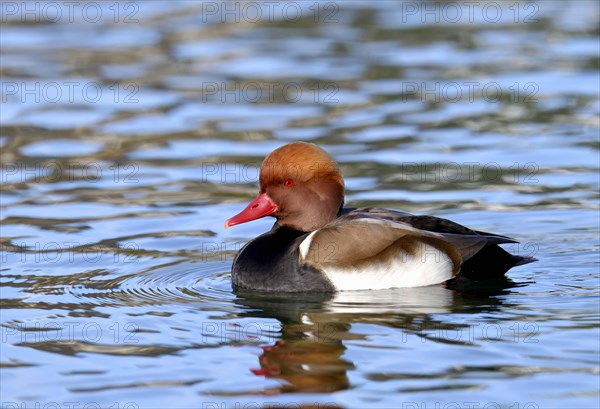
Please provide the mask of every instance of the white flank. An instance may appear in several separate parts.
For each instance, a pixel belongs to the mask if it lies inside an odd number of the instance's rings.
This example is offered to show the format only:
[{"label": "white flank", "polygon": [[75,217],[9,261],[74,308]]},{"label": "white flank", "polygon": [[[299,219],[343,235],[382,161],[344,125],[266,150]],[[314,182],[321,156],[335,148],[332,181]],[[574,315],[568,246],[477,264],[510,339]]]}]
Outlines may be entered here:
[{"label": "white flank", "polygon": [[323,272],[337,290],[341,291],[375,289],[384,289],[404,287],[417,287],[438,284],[452,278],[453,265],[452,261],[448,255],[432,246],[423,243],[413,255],[401,251],[397,255],[381,260],[374,261],[365,268],[356,268],[330,263],[326,263],[320,266]]}]

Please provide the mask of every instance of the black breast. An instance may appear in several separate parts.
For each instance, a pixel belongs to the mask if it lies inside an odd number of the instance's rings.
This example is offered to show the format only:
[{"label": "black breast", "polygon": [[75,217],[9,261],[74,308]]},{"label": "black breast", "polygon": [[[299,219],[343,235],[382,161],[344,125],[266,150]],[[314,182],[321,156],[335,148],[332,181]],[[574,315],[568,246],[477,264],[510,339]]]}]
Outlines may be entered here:
[{"label": "black breast", "polygon": [[234,261],[232,271],[232,281],[235,287],[276,292],[329,292],[334,291],[332,284],[316,269],[299,264],[299,246],[302,241],[309,233],[278,226],[276,223],[271,230],[246,244],[240,251]]}]

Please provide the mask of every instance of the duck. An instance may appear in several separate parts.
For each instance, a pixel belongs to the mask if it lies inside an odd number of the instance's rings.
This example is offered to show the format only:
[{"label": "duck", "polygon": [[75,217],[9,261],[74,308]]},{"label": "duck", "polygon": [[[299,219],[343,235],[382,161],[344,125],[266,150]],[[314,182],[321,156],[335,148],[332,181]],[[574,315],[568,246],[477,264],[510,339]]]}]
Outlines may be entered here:
[{"label": "duck", "polygon": [[234,288],[272,292],[293,293],[331,293],[356,290],[378,290],[395,288],[446,285],[459,281],[480,282],[503,278],[509,269],[532,262],[535,258],[511,254],[499,245],[518,241],[506,236],[474,230],[444,218],[426,215],[416,215],[400,211],[381,208],[344,208],[344,181],[337,162],[324,150],[313,143],[297,141],[281,146],[266,156],[259,170],[259,193],[242,211],[225,221],[224,229],[268,216],[276,218],[272,228],[244,245],[234,258],[231,274]]}]

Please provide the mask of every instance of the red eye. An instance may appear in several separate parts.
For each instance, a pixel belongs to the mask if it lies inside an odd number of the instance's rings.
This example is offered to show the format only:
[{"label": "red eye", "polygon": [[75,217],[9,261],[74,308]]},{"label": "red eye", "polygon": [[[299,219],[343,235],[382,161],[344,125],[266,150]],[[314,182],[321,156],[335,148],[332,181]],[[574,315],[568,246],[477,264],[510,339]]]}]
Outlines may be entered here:
[{"label": "red eye", "polygon": [[294,183],[293,179],[289,179],[285,181],[284,185],[287,187],[292,187]]}]

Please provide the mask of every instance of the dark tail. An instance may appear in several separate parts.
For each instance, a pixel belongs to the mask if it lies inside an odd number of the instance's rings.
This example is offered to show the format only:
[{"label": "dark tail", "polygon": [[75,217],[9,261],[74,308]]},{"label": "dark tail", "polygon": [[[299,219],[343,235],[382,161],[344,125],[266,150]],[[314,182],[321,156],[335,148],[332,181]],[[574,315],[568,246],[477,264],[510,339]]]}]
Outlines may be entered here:
[{"label": "dark tail", "polygon": [[514,265],[514,266],[518,266],[523,265],[537,261],[539,260],[534,257],[526,256],[515,256],[513,255],[517,261]]},{"label": "dark tail", "polygon": [[485,281],[503,278],[505,273],[513,267],[530,263],[538,260],[532,257],[513,255],[508,252],[497,245],[491,244],[484,247],[476,254],[462,264],[461,269],[458,275],[463,277],[472,281]]},{"label": "dark tail", "polygon": [[463,263],[460,271],[458,275],[444,283],[446,288],[466,294],[485,295],[494,295],[501,294],[509,288],[517,286],[514,282],[505,277],[505,273],[513,267],[530,263],[538,260],[532,257],[513,255],[509,253],[497,245],[493,244],[484,247],[475,255]]}]

